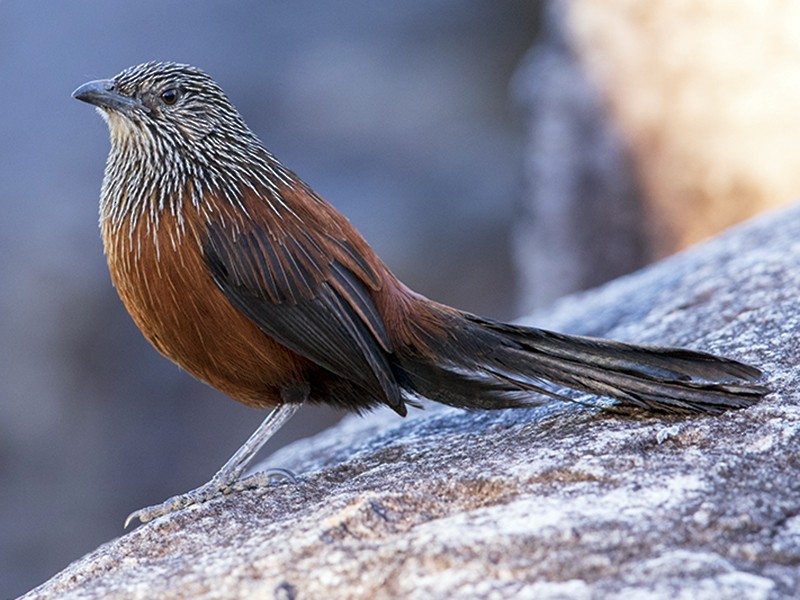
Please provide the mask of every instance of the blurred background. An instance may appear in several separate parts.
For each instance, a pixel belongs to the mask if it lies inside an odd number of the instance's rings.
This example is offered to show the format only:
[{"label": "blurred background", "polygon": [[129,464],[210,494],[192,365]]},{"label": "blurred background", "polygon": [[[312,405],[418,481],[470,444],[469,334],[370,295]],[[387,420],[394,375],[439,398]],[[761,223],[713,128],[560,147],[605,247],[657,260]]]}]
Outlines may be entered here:
[{"label": "blurred background", "polygon": [[[90,107],[70,99],[71,91],[86,80],[110,77],[129,65],[151,59],[193,63],[214,75],[255,132],[282,161],[346,214],[401,279],[419,292],[462,309],[507,320],[550,303],[567,293],[592,287],[701,240],[753,214],[794,200],[800,185],[796,142],[800,135],[800,4],[785,0],[731,3],[726,0],[553,0],[407,0],[403,2],[280,0],[166,2],[0,0],[0,314],[0,598],[20,594],[122,531],[127,513],[204,483],[264,418],[198,383],[157,354],[136,330],[110,285],[97,226],[97,201],[108,144],[106,126]],[[306,407],[267,445],[267,452],[331,425],[340,414]]]}]

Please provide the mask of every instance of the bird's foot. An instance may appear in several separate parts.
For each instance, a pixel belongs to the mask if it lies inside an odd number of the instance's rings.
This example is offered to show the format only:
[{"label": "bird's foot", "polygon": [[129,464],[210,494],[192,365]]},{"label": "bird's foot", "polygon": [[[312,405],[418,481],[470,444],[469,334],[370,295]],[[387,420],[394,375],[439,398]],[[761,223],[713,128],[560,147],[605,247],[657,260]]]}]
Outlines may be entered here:
[{"label": "bird's foot", "polygon": [[125,521],[124,529],[136,520],[146,523],[159,517],[179,510],[191,505],[204,503],[217,497],[240,491],[268,485],[277,479],[287,479],[296,484],[297,480],[293,473],[285,469],[273,468],[233,481],[228,481],[215,477],[205,484],[191,491],[170,498],[162,503],[142,508],[128,515]]}]

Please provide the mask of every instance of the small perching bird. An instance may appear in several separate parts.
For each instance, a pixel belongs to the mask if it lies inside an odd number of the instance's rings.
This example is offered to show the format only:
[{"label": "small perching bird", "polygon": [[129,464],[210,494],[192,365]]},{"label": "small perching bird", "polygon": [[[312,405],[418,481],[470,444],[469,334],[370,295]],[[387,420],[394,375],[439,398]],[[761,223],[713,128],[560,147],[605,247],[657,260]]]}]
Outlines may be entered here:
[{"label": "small perching bird", "polygon": [[692,411],[710,413],[749,406],[767,392],[755,382],[761,371],[737,361],[683,349],[637,345],[568,335],[496,322],[438,304],[411,291],[391,273],[347,219],[273,157],[246,125],[218,85],[199,69],[183,64],[152,62],[128,68],[112,79],[85,83],[72,96],[96,106],[109,126],[111,142],[100,199],[100,224],[111,276],[120,296],[142,333],[161,353],[198,378],[248,406],[272,409],[259,428],[206,485],[129,516],[144,521],[231,490],[263,443],[306,401],[362,412],[384,403],[401,415],[420,397],[466,409],[493,409],[535,406],[549,397],[564,398],[554,385],[617,399],[621,403],[657,411]]}]

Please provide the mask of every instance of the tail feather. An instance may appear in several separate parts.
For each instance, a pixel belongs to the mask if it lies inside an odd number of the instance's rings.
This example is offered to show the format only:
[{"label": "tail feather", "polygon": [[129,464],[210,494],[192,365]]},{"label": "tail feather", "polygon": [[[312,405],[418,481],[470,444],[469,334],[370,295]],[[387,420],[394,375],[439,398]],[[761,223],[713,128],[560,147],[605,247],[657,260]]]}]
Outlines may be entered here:
[{"label": "tail feather", "polygon": [[659,411],[689,411],[713,413],[750,406],[769,391],[755,382],[762,374],[757,368],[730,359],[684,349],[656,346],[642,346],[607,340],[575,336],[501,323],[466,314],[451,315],[446,338],[425,340],[429,352],[406,352],[399,357],[402,384],[407,391],[447,404],[467,408],[506,408],[541,404],[544,400],[530,393],[571,400],[559,387],[609,397],[626,404]]}]

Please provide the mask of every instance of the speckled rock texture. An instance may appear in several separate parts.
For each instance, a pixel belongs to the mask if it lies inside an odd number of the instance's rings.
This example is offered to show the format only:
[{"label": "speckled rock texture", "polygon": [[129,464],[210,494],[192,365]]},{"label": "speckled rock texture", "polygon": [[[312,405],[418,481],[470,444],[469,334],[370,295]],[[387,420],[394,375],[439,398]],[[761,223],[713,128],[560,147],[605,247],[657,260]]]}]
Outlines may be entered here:
[{"label": "speckled rock texture", "polygon": [[[800,206],[756,219],[707,243],[600,289],[569,299],[528,321],[540,326],[641,342],[681,345],[736,357],[761,366],[774,393],[752,408],[715,417],[657,416],[555,403],[533,409],[467,413],[432,405],[404,420],[386,412],[345,419],[338,427],[279,451],[267,461],[301,473],[298,484],[283,483],[239,493],[156,520],[98,548],[31,592],[26,598],[520,598],[623,599],[676,598],[796,598],[800,585],[800,409],[798,402],[800,307]],[[586,397],[595,406],[612,403]]]}]

